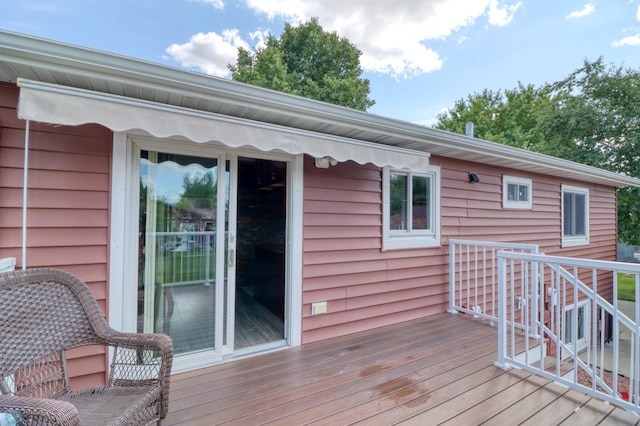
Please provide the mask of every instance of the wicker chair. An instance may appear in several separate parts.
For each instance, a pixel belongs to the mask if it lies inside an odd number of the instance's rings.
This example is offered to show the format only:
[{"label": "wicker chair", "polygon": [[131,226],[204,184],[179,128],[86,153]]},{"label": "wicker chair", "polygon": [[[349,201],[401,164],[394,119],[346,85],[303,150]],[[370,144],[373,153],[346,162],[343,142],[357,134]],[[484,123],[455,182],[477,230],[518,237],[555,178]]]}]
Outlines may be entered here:
[{"label": "wicker chair", "polygon": [[[0,413],[11,413],[23,421],[18,424],[57,425],[93,424],[100,425],[135,425],[153,423],[164,418],[168,412],[169,380],[173,357],[173,347],[170,337],[160,334],[119,333],[109,327],[93,295],[87,285],[71,274],[56,269],[32,269],[24,271],[0,273],[0,392]],[[113,348],[107,386],[77,391],[70,388],[65,355],[68,349],[88,345],[103,345]]]}]

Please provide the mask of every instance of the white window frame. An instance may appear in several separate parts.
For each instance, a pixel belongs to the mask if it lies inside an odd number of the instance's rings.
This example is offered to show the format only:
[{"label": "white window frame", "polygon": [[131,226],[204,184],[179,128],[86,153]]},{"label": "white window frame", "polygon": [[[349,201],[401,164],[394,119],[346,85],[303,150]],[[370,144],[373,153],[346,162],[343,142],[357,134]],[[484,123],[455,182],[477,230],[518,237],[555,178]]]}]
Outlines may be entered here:
[{"label": "white window frame", "polygon": [[[585,245],[589,245],[589,231],[590,227],[589,216],[590,205],[589,200],[589,189],[584,187],[580,187],[569,185],[562,185],[561,188],[561,206],[562,204],[561,219],[562,247],[569,247]],[[584,214],[585,228],[585,235],[565,235],[565,201],[564,203],[565,193],[572,193],[585,195],[585,210]]]},{"label": "white window frame", "polygon": [[[590,300],[586,299],[575,304],[569,305],[564,308],[563,313],[562,341],[564,342],[567,347],[575,353],[577,353],[584,349],[588,346],[590,339],[591,327],[590,316]],[[573,336],[573,328],[567,331],[567,325],[566,321],[567,315],[571,315],[573,319],[574,312],[581,308],[583,308],[584,313],[582,318],[584,334],[583,338],[578,338],[577,342],[569,341]],[[563,358],[567,358],[568,354],[563,354]],[[566,336],[568,331],[571,336]],[[577,327],[577,323],[572,325]]]},{"label": "white window frame", "polygon": [[[382,250],[416,248],[439,247],[441,243],[440,216],[440,167],[431,165],[430,164],[428,173],[418,173],[405,170],[400,170],[387,167],[383,169],[383,233]],[[431,220],[431,227],[427,230],[390,230],[390,175],[392,172],[403,173],[409,177],[408,181],[411,182],[411,176],[421,176],[430,178],[430,188],[431,200],[429,200],[429,217]]]},{"label": "white window frame", "polygon": [[[532,195],[533,188],[531,179],[504,175],[503,178],[503,208],[516,209],[532,209]],[[509,200],[508,197],[509,193],[508,189],[509,185],[525,186],[528,188],[527,193],[527,200]]]}]

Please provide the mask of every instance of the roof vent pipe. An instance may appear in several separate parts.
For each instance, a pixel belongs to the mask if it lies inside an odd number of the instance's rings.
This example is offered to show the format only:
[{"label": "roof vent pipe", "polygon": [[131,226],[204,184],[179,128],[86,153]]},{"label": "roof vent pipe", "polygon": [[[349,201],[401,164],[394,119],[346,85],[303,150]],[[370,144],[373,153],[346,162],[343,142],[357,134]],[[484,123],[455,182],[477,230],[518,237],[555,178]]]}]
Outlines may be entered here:
[{"label": "roof vent pipe", "polygon": [[466,125],[465,131],[465,135],[469,137],[473,137],[474,135],[474,126],[473,122],[467,122]]}]

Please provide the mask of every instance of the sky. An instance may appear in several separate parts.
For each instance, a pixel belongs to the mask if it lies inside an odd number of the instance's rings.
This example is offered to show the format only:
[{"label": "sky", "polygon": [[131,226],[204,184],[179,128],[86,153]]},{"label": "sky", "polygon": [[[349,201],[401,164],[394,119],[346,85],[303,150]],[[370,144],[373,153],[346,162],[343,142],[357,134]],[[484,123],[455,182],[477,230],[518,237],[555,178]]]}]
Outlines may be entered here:
[{"label": "sky", "polygon": [[20,2],[0,1],[0,29],[62,42],[224,78],[231,78],[226,64],[235,62],[238,47],[253,50],[261,47],[267,35],[280,36],[286,22],[296,25],[315,16],[326,31],[335,31],[361,50],[362,77],[370,80],[370,97],[377,103],[367,111],[375,114],[430,126],[436,123],[438,114],[453,106],[456,101],[487,89],[495,91],[513,89],[520,83],[538,86],[560,80],[582,66],[585,60],[594,61],[600,57],[607,63],[636,69],[640,67],[640,0],[260,0],[21,0]]}]

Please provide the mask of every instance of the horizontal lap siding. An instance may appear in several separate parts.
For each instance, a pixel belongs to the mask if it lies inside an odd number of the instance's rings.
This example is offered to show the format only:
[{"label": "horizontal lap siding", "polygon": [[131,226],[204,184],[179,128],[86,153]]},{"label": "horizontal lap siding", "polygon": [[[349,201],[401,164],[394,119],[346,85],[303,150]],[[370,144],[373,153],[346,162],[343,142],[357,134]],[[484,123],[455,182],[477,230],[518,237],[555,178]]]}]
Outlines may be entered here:
[{"label": "horizontal lap siding", "polygon": [[[78,276],[89,285],[104,312],[107,312],[108,253],[111,153],[112,132],[98,126],[61,127],[32,122],[29,137],[29,164],[27,210],[27,267],[51,267],[63,269]],[[22,211],[25,122],[17,118],[18,89],[14,85],[0,84],[0,257],[15,257],[21,269]],[[105,381],[106,355],[102,348],[75,349],[69,356],[69,368],[73,387],[102,385]]]},{"label": "horizontal lap siding", "polygon": [[[381,251],[382,237],[382,217],[381,170],[371,165],[360,166],[352,162],[342,163],[328,169],[316,169],[309,157],[305,161],[303,285],[303,342],[305,343],[430,315],[444,310],[447,299],[444,283],[447,279],[446,255],[443,249]],[[311,303],[324,301],[328,303],[328,315],[311,316]]]},{"label": "horizontal lap siding", "polygon": [[[305,159],[303,282],[303,339],[305,343],[443,312],[448,307],[448,243],[451,238],[538,244],[542,252],[555,255],[615,260],[616,240],[616,209],[614,188],[557,179],[552,177],[443,158],[432,157],[431,163],[441,167],[441,247],[422,249],[382,251],[382,174],[380,169],[370,164],[362,166],[351,162],[324,169],[315,168],[311,159]],[[590,193],[590,245],[583,247],[561,248],[561,184],[589,187]],[[533,209],[502,209],[502,175],[529,178],[533,181]],[[311,316],[311,303],[328,302],[328,314]],[[480,183],[468,183],[468,172],[478,173]],[[610,296],[610,291],[604,290],[604,296]]]}]

